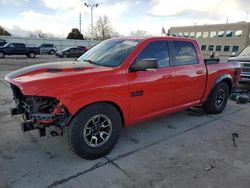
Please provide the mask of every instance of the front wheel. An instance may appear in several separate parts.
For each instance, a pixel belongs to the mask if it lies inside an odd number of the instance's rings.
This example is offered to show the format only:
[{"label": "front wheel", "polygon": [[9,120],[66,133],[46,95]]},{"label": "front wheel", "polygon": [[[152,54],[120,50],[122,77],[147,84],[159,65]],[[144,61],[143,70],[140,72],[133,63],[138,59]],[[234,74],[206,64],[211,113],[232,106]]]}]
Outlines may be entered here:
[{"label": "front wheel", "polygon": [[0,52],[0,58],[4,58],[5,56],[6,55],[2,52]]},{"label": "front wheel", "polygon": [[66,135],[67,139],[72,150],[78,155],[83,158],[88,159],[95,159],[107,155],[112,149],[116,143],[120,135],[122,126],[122,122],[120,114],[114,106],[110,104],[106,103],[97,103],[92,105],[88,106],[80,111],[73,119],[70,124],[67,128]]},{"label": "front wheel", "polygon": [[206,102],[204,103],[203,107],[206,112],[210,114],[217,114],[222,112],[225,108],[228,101],[229,95],[229,85],[224,82],[220,82],[222,83],[217,84],[213,89],[210,94]]}]

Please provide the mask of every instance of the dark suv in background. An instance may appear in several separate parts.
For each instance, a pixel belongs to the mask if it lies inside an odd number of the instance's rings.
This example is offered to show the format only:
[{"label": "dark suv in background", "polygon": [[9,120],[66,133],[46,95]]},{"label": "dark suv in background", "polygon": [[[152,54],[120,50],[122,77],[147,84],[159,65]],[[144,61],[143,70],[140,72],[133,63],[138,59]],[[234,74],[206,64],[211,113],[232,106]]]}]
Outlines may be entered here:
[{"label": "dark suv in background", "polygon": [[54,44],[43,43],[45,44],[40,44],[36,46],[39,48],[40,48],[40,52],[41,54],[44,53],[54,55],[55,54],[57,50]]}]

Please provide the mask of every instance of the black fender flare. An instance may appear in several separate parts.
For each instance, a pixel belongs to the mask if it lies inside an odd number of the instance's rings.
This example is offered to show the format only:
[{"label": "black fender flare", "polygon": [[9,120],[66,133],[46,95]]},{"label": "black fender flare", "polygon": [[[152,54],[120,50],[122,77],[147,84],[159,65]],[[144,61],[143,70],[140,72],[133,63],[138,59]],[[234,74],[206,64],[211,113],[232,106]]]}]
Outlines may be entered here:
[{"label": "black fender flare", "polygon": [[219,76],[215,81],[212,89],[214,89],[214,88],[218,83],[222,82],[226,82],[228,84],[229,88],[229,93],[231,94],[233,83],[233,79],[231,75],[229,74],[223,74]]}]

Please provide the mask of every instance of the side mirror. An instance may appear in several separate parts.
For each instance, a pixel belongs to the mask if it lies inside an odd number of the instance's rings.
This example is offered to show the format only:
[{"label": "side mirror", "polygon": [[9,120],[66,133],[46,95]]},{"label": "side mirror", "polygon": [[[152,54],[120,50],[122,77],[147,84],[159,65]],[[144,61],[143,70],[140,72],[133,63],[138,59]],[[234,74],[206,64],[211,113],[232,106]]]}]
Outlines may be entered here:
[{"label": "side mirror", "polygon": [[152,69],[159,69],[159,67],[158,63],[156,59],[143,59],[138,62],[134,64],[130,67],[130,70],[131,72],[144,71]]}]

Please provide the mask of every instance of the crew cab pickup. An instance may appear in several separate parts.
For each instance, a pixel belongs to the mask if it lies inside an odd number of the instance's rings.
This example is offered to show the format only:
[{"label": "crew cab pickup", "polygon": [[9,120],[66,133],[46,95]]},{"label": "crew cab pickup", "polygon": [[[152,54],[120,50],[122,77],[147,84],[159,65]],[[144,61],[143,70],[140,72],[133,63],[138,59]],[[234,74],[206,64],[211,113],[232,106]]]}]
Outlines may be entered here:
[{"label": "crew cab pickup", "polygon": [[8,43],[1,47],[0,48],[0,58],[4,58],[6,54],[7,55],[26,55],[27,57],[34,58],[36,57],[36,54],[40,54],[40,49],[36,47],[26,47],[25,44],[21,43]]},{"label": "crew cab pickup", "polygon": [[232,62],[236,61],[240,63],[241,67],[241,75],[240,73],[241,79],[240,77],[239,84],[242,85],[250,85],[250,46],[247,46],[244,50],[239,53],[236,57],[232,57],[227,61]]},{"label": "crew cab pickup", "polygon": [[236,62],[219,63],[215,61],[202,59],[200,48],[196,40],[184,38],[164,37],[153,37],[149,38],[119,38],[106,40],[98,44],[74,61],[41,64],[24,68],[5,75],[5,80],[10,83],[16,103],[16,107],[10,110],[12,115],[22,114],[24,121],[21,125],[24,132],[36,129],[40,131],[40,136],[44,136],[48,131],[54,135],[65,135],[74,153],[84,158],[93,159],[106,155],[111,151],[118,139],[122,128],[152,118],[172,113],[195,106],[202,106],[207,113],[214,114],[221,113],[227,104],[228,98],[239,77],[240,65]]}]

